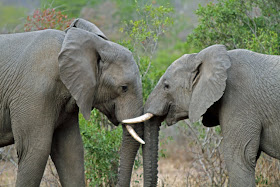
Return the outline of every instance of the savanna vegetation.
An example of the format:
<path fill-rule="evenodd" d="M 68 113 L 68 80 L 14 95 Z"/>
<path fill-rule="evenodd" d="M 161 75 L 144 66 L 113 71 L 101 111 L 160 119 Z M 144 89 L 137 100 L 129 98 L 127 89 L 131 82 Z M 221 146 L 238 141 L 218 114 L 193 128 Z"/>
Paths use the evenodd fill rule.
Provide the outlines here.
<path fill-rule="evenodd" d="M 219 0 L 215 1 L 205 0 L 194 1 L 190 0 L 108 0 L 104 1 L 92 0 L 39 0 L 40 7 L 31 10 L 14 4 L 0 3 L 0 32 L 4 33 L 23 32 L 52 28 L 62 30 L 66 29 L 75 18 L 82 17 L 94 23 L 112 40 L 128 48 L 132 51 L 141 73 L 143 85 L 144 102 L 160 77 L 172 62 L 184 54 L 197 52 L 206 47 L 213 44 L 224 44 L 229 49 L 243 48 L 262 53 L 280 55 L 280 4 L 278 0 Z M 228 182 L 227 172 L 223 161 L 221 148 L 222 137 L 220 128 L 204 128 L 200 122 L 191 125 L 186 119 L 174 126 L 171 133 L 161 133 L 160 168 L 168 161 L 175 162 L 183 157 L 188 158 L 186 168 L 174 168 L 183 172 L 175 175 L 160 169 L 159 186 L 227 186 Z M 85 149 L 85 158 L 86 178 L 88 186 L 114 186 L 117 174 L 122 128 L 113 126 L 98 110 L 92 110 L 91 121 L 87 121 L 80 115 L 80 127 Z M 256 177 L 256 185 L 261 186 L 280 186 L 280 162 L 263 154 L 258 162 Z M 0 166 L 0 183 L 13 186 L 14 179 L 12 175 L 16 171 L 16 160 L 12 146 L 0 150 L 1 161 Z M 59 186 L 58 178 L 51 161 L 47 166 L 48 172 L 44 175 L 43 186 Z M 141 149 L 135 162 L 135 170 L 132 181 L 132 186 L 140 186 L 142 181 L 141 158 Z M 162 128 L 168 129 L 163 124 Z M 7 170 L 11 167 L 15 169 Z M 177 154 L 173 154 L 174 150 Z"/>

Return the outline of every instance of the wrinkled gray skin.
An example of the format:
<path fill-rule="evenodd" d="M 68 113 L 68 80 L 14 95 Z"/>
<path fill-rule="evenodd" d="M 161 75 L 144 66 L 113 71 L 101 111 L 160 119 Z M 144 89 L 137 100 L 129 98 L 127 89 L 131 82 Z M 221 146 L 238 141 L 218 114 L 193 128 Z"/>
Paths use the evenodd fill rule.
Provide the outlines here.
<path fill-rule="evenodd" d="M 112 123 L 116 125 L 124 119 L 137 116 L 142 114 L 142 93 L 141 82 L 138 68 L 130 51 L 115 43 L 108 41 L 105 35 L 93 24 L 81 19 L 76 19 L 67 31 L 50 30 L 4 35 L 0 35 L 0 147 L 15 143 L 19 160 L 16 187 L 27 187 L 39 186 L 49 154 L 56 165 L 62 186 L 85 186 L 83 158 L 84 154 L 81 136 L 79 131 L 78 116 L 79 109 L 85 118 L 89 119 L 91 110 L 96 107 L 107 116 Z M 123 127 L 123 135 L 118 186 L 129 186 L 132 168 L 139 145 L 128 133 Z M 138 135 L 143 135 L 143 125 L 138 124 L 133 126 Z"/>
<path fill-rule="evenodd" d="M 280 56 L 266 55 L 240 49 L 227 51 L 224 45 L 213 45 L 203 50 L 197 54 L 186 54 L 174 62 L 167 70 L 161 78 L 145 104 L 145 112 L 149 112 L 155 115 L 152 119 L 146 122 L 144 128 L 144 139 L 146 143 L 143 147 L 144 161 L 144 179 L 146 187 L 156 186 L 157 178 L 157 167 L 158 133 L 160 124 L 164 119 L 168 125 L 172 125 L 178 121 L 184 119 L 189 118 L 191 122 L 197 122 L 203 115 L 203 124 L 208 127 L 220 125 L 223 133 L 223 151 L 229 176 L 231 186 L 242 187 L 255 186 L 255 168 L 257 159 L 262 151 L 275 158 L 280 159 L 280 90 Z"/>

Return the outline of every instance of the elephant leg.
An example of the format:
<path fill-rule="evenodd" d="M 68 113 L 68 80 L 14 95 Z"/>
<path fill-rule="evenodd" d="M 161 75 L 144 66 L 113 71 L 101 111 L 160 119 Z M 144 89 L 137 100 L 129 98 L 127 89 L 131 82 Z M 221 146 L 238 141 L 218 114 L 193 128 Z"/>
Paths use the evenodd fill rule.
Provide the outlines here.
<path fill-rule="evenodd" d="M 224 156 L 229 175 L 229 181 L 231 186 L 242 187 L 251 187 L 255 186 L 255 168 L 256 164 L 259 154 L 260 136 L 261 130 L 261 126 L 256 125 L 252 125 L 249 123 L 245 123 L 247 124 L 241 125 L 230 124 L 231 127 L 224 133 L 223 130 L 224 137 L 223 144 Z"/>
<path fill-rule="evenodd" d="M 51 157 L 55 165 L 59 175 L 62 186 L 73 187 L 80 187 L 85 186 L 84 167 L 84 150 L 82 140 L 80 133 L 78 121 L 78 114 L 76 114 L 64 122 L 65 123 L 55 130 L 53 138 L 51 153 Z"/>
<path fill-rule="evenodd" d="M 52 135 L 53 131 L 52 128 L 45 128 L 48 124 L 38 123 L 34 120 L 31 128 L 26 128 L 25 123 L 19 123 L 20 119 L 18 122 L 13 122 L 13 131 L 18 158 L 18 168 L 16 184 L 17 187 L 26 187 L 24 186 L 33 187 L 38 187 L 40 184 L 51 148 Z"/>

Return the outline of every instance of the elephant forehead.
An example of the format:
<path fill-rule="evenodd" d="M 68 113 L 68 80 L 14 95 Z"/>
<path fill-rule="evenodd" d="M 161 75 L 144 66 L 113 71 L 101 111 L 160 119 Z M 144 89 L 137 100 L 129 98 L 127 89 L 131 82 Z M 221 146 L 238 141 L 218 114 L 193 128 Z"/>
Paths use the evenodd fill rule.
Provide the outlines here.
<path fill-rule="evenodd" d="M 122 62 L 115 64 L 110 67 L 107 72 L 108 72 L 115 81 L 113 82 L 118 82 L 122 84 L 135 83 L 140 83 L 140 74 L 138 69 L 137 66 L 136 66 L 131 63 L 125 63 Z"/>
<path fill-rule="evenodd" d="M 131 52 L 126 48 L 118 44 L 114 43 L 113 45 L 115 46 L 111 52 L 113 54 L 111 55 L 113 59 L 111 59 L 113 62 L 119 66 L 123 66 L 127 68 L 127 69 L 131 69 L 132 68 L 136 70 L 137 71 L 139 71 L 136 63 Z"/>
<path fill-rule="evenodd" d="M 121 45 L 110 41 L 108 41 L 109 45 L 110 47 L 111 45 L 111 50 L 118 54 L 118 58 L 127 59 L 133 58 L 132 52 L 128 49 Z"/>
<path fill-rule="evenodd" d="M 185 71 L 186 71 L 186 69 L 183 63 L 181 62 L 183 61 L 179 61 L 177 60 L 171 64 L 166 71 L 165 75 L 176 75 L 174 76 L 178 75 L 178 73 Z"/>
<path fill-rule="evenodd" d="M 195 65 L 195 58 L 196 54 L 184 54 L 184 55 L 173 62 L 167 70 L 167 72 L 168 72 L 172 74 L 177 73 L 181 71 L 184 71 L 185 73 L 194 71 Z"/>

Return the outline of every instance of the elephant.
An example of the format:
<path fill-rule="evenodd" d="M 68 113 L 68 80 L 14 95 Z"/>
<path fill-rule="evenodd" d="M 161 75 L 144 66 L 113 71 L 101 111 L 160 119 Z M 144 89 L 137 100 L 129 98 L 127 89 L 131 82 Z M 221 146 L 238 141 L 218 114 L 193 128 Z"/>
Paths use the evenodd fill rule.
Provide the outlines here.
<path fill-rule="evenodd" d="M 144 107 L 144 115 L 133 119 L 124 120 L 125 123 L 131 123 L 145 121 L 144 130 L 144 140 L 146 143 L 143 147 L 144 177 L 144 186 L 156 186 L 157 182 L 158 140 L 159 128 L 164 119 L 168 127 L 183 119 L 189 119 L 192 123 L 196 122 L 202 118 L 203 125 L 207 127 L 212 127 L 220 125 L 223 137 L 223 144 L 222 148 L 225 161 L 229 176 L 229 182 L 231 186 L 246 187 L 251 186 L 255 186 L 255 167 L 261 151 L 277 159 L 280 159 L 280 86 L 280 56 L 262 54 L 243 49 L 227 50 L 225 46 L 216 44 L 208 47 L 195 54 L 185 54 L 170 65 L 149 96 Z"/>
<path fill-rule="evenodd" d="M 111 41 L 91 22 L 78 18 L 64 31 L 50 29 L 23 33 L 7 34 L 0 35 L 0 147 L 15 144 L 18 158 L 18 167 L 16 183 L 16 187 L 29 186 L 39 186 L 49 155 L 55 164 L 62 186 L 85 186 L 84 167 L 84 150 L 79 128 L 78 115 L 80 111 L 85 119 L 89 119 L 91 111 L 94 107 L 105 114 L 114 125 L 119 125 L 123 119 L 143 115 L 143 104 L 141 80 L 139 70 L 131 52 L 126 48 Z M 143 123 L 127 126 L 123 125 L 123 133 L 117 186 L 129 186 L 134 160 L 140 145 L 139 141 L 143 144 Z M 138 141 L 134 140 L 130 134 L 131 133 Z"/>

